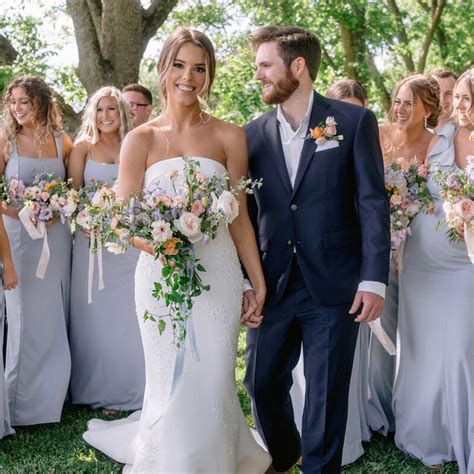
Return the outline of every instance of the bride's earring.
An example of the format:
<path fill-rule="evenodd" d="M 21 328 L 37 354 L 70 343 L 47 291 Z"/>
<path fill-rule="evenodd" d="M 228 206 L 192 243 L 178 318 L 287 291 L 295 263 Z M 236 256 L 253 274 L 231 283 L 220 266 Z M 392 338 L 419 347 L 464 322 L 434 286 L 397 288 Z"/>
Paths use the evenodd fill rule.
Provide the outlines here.
<path fill-rule="evenodd" d="M 424 117 L 424 128 L 428 128 L 428 118 L 429 116 L 428 115 Z"/>

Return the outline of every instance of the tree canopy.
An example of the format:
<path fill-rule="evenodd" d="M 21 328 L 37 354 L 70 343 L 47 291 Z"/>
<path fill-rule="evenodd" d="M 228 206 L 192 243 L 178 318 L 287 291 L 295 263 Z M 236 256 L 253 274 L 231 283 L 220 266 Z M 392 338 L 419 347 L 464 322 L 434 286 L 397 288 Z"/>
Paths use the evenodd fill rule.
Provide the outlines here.
<path fill-rule="evenodd" d="M 219 65 L 210 106 L 216 116 L 239 123 L 244 123 L 263 110 L 258 87 L 254 80 L 253 56 L 246 42 L 249 32 L 263 24 L 294 24 L 311 30 L 320 38 L 323 50 L 322 66 L 315 87 L 323 92 L 335 80 L 345 77 L 361 80 L 368 87 L 371 104 L 380 115 L 389 108 L 390 92 L 395 82 L 413 72 L 425 72 L 434 67 L 447 66 L 458 73 L 474 65 L 472 37 L 474 26 L 471 0 L 326 0 L 181 0 L 61 0 L 50 2 L 22 0 L 13 9 L 0 11 L 0 90 L 17 74 L 36 74 L 46 78 L 56 91 L 70 122 L 77 123 L 77 114 L 87 96 L 103 85 L 111 84 L 121 88 L 127 83 L 139 81 L 156 91 L 155 60 L 164 37 L 176 27 L 184 25 L 204 30 L 215 43 Z M 78 62 L 71 66 L 56 65 L 53 60 L 64 45 L 72 36 L 77 46 Z M 55 26 L 55 20 L 61 17 L 67 26 L 59 31 Z"/>

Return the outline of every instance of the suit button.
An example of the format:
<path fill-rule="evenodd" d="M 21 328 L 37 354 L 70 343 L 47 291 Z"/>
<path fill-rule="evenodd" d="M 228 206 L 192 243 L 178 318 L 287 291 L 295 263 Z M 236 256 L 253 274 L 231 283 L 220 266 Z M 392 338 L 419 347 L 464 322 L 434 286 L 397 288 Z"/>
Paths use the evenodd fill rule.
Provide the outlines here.
<path fill-rule="evenodd" d="M 299 207 L 295 204 L 292 204 L 290 207 L 290 208 L 292 211 L 296 211 L 298 208 Z"/>
<path fill-rule="evenodd" d="M 292 240 L 288 240 L 288 242 L 287 242 L 290 247 L 293 243 L 293 241 Z"/>

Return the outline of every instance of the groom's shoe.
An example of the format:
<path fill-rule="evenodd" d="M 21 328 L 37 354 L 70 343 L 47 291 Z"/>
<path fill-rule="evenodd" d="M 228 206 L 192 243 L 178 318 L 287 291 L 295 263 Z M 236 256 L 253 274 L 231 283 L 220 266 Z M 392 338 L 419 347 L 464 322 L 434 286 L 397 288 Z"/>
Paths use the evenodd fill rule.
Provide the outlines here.
<path fill-rule="evenodd" d="M 279 471 L 275 470 L 275 469 L 272 464 L 267 470 L 265 473 L 266 474 L 292 474 L 293 470 L 294 469 L 292 469 L 285 471 Z"/>

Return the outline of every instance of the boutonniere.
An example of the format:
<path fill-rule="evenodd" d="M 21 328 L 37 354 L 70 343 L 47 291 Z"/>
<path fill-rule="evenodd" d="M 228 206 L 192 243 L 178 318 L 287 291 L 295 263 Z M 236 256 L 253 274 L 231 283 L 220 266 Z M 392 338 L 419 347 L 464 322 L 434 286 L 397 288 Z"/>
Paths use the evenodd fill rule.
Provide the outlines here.
<path fill-rule="evenodd" d="M 330 140 L 341 141 L 344 139 L 344 135 L 337 135 L 337 129 L 336 127 L 337 123 L 333 116 L 328 116 L 325 122 L 321 122 L 314 128 L 309 130 L 310 132 L 306 138 L 315 140 L 316 145 L 321 146 L 326 144 L 326 142 Z"/>

